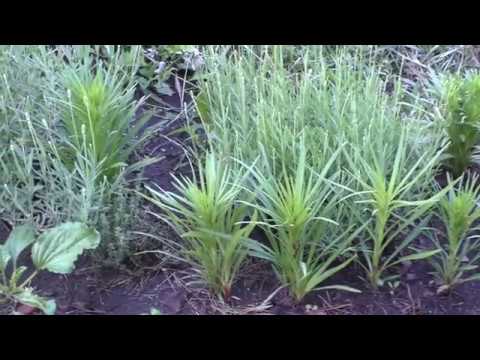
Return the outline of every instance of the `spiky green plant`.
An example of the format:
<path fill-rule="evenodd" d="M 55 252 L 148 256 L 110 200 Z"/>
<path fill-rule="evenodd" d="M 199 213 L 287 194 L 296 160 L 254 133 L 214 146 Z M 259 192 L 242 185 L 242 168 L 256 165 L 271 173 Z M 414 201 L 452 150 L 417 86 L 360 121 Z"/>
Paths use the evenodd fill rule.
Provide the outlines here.
<path fill-rule="evenodd" d="M 233 172 L 225 162 L 217 158 L 215 154 L 209 153 L 204 162 L 199 161 L 198 174 L 193 180 L 185 178 L 175 178 L 175 184 L 176 192 L 166 192 L 149 188 L 152 197 L 146 197 L 164 213 L 156 215 L 169 224 L 183 238 L 183 243 L 174 245 L 178 247 L 180 257 L 192 264 L 203 280 L 214 294 L 222 296 L 226 300 L 231 294 L 231 290 L 237 274 L 247 254 L 247 248 L 244 243 L 253 229 L 253 224 L 244 225 L 249 213 L 248 207 L 237 202 L 243 191 L 242 187 L 245 175 L 238 172 Z"/>
<path fill-rule="evenodd" d="M 448 157 L 446 163 L 455 177 L 459 177 L 474 161 L 475 147 L 479 144 L 480 138 L 480 75 L 476 74 L 470 74 L 467 78 L 463 79 L 458 76 L 453 76 L 446 81 L 444 99 L 444 125 L 450 144 L 447 150 Z"/>
<path fill-rule="evenodd" d="M 446 242 L 441 242 L 438 235 L 439 231 L 434 232 L 432 239 L 436 245 L 441 251 L 437 256 L 431 259 L 431 263 L 435 270 L 434 275 L 442 282 L 442 286 L 438 290 L 439 293 L 451 290 L 455 286 L 466 282 L 480 279 L 480 274 L 471 271 L 478 269 L 478 262 L 480 258 L 480 243 L 479 236 L 476 234 L 479 229 L 478 224 L 480 217 L 480 210 L 478 206 L 480 192 L 479 179 L 478 175 L 472 176 L 463 176 L 460 180 L 460 186 L 457 188 L 452 187 L 448 193 L 439 203 L 439 216 L 443 223 L 446 230 Z"/>
<path fill-rule="evenodd" d="M 421 192 L 416 194 L 412 193 L 412 189 L 417 188 L 425 173 L 429 173 L 437 164 L 443 151 L 439 151 L 432 159 L 427 159 L 425 154 L 412 164 L 408 160 L 409 155 L 407 137 L 407 129 L 403 128 L 399 143 L 398 143 L 391 173 L 386 172 L 389 165 L 383 156 L 384 152 L 377 153 L 372 147 L 370 153 L 370 158 L 359 156 L 354 158 L 348 157 L 352 170 L 352 174 L 363 188 L 358 194 L 359 198 L 351 208 L 353 216 L 368 222 L 366 237 L 361 243 L 361 250 L 365 261 L 364 265 L 370 285 L 374 288 L 382 286 L 387 278 L 383 277 L 387 270 L 404 261 L 426 259 L 439 251 L 419 251 L 409 255 L 401 254 L 410 246 L 412 242 L 423 230 L 429 218 L 426 214 L 439 200 L 448 191 L 448 187 L 431 196 Z M 369 214 L 369 218 L 365 218 L 365 214 Z M 386 147 L 393 145 L 385 143 Z"/>
<path fill-rule="evenodd" d="M 305 146 L 302 142 L 296 168 L 292 175 L 286 167 L 278 174 L 271 168 L 266 171 L 254 171 L 256 181 L 252 187 L 258 201 L 252 205 L 261 215 L 262 221 L 260 225 L 264 231 L 268 240 L 268 246 L 256 241 L 250 241 L 250 255 L 270 261 L 282 285 L 287 287 L 295 301 L 300 302 L 310 291 L 326 289 L 356 290 L 346 286 L 336 285 L 318 287 L 326 280 L 350 264 L 356 257 L 356 252 L 349 251 L 353 239 L 362 229 L 355 231 L 350 228 L 340 230 L 340 225 L 334 220 L 340 218 L 342 189 L 332 182 L 335 177 L 329 178 L 325 177 L 337 156 L 338 151 L 323 168 L 320 174 L 316 174 L 307 167 Z"/>

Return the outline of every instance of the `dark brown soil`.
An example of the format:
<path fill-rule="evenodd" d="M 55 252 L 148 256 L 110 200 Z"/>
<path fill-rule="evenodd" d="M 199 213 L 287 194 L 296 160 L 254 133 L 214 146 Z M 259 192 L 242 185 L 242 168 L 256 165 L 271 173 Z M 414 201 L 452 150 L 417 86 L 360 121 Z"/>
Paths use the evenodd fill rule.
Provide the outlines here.
<path fill-rule="evenodd" d="M 42 295 L 57 299 L 58 314 L 68 315 L 89 314 L 133 315 L 148 314 L 152 308 L 160 310 L 162 314 L 175 315 L 217 314 L 332 315 L 480 315 L 480 284 L 476 282 L 464 284 L 448 295 L 436 295 L 437 287 L 428 273 L 431 269 L 425 264 L 414 264 L 402 276 L 398 288 L 386 286 L 377 292 L 369 289 L 365 281 L 357 277 L 362 273 L 360 268 L 352 267 L 331 279 L 326 284 L 347 284 L 363 292 L 358 294 L 334 290 L 322 291 L 308 295 L 301 304 L 295 304 L 284 290 L 277 291 L 279 286 L 269 266 L 258 262 L 248 264 L 234 288 L 232 298 L 226 305 L 211 298 L 206 291 L 186 285 L 182 278 L 188 273 L 188 269 L 165 269 L 157 271 L 141 272 L 136 275 L 110 270 L 94 269 L 88 266 L 88 262 L 82 261 L 72 275 L 60 276 L 47 273 L 40 274 L 33 284 Z M 270 301 L 265 301 L 273 294 Z"/>
<path fill-rule="evenodd" d="M 360 294 L 334 290 L 316 292 L 309 295 L 299 304 L 295 304 L 284 289 L 278 291 L 279 285 L 269 265 L 258 261 L 251 261 L 246 265 L 234 287 L 232 297 L 226 305 L 210 297 L 206 291 L 187 284 L 185 278 L 189 273 L 189 269 L 180 267 L 154 270 L 139 270 L 135 273 L 131 272 L 94 268 L 88 258 L 84 257 L 78 262 L 76 271 L 66 277 L 42 272 L 32 284 L 41 295 L 53 298 L 57 301 L 57 314 L 70 315 L 106 314 L 115 315 L 137 315 L 149 313 L 152 308 L 160 310 L 163 314 L 176 315 L 216 314 L 333 315 L 480 315 L 480 282 L 472 282 L 460 286 L 448 295 L 436 295 L 437 286 L 429 273 L 431 269 L 427 263 L 415 263 L 411 266 L 398 269 L 402 274 L 397 287 L 387 285 L 378 291 L 370 289 L 365 281 L 359 278 L 363 270 L 357 266 L 352 266 L 328 281 L 324 285 L 345 284 L 362 291 Z M 1 306 L 0 314 L 11 313 L 11 306 Z M 29 264 L 26 257 L 22 262 Z M 7 237 L 4 231 L 3 238 Z"/>
<path fill-rule="evenodd" d="M 171 174 L 179 175 L 180 174 L 188 175 L 191 171 L 186 157 L 187 151 L 184 145 L 188 143 L 187 134 L 178 130 L 185 126 L 185 119 L 182 115 L 183 106 L 181 101 L 189 103 L 191 100 L 187 94 L 183 100 L 177 93 L 171 96 L 161 96 L 162 104 L 158 103 L 154 100 L 150 100 L 150 104 L 161 111 L 148 122 L 145 126 L 154 126 L 158 127 L 157 136 L 147 143 L 143 150 L 142 156 L 163 158 L 161 161 L 149 166 L 145 169 L 144 174 L 148 181 L 167 191 L 173 190 Z M 175 87 L 173 78 L 169 83 L 172 88 Z"/>

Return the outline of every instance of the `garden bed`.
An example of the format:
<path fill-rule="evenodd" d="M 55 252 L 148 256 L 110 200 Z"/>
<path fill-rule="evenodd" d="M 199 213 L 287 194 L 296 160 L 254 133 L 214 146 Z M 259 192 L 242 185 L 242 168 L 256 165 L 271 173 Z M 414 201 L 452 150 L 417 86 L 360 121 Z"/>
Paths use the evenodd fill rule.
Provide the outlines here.
<path fill-rule="evenodd" d="M 413 219 L 407 227 L 397 235 L 394 242 L 384 249 L 383 260 L 395 251 L 395 244 L 402 243 L 417 226 L 426 228 L 419 232 L 416 237 L 400 250 L 397 257 L 404 258 L 386 271 L 385 275 L 398 275 L 398 277 L 381 283 L 378 289 L 372 286 L 372 280 L 367 278 L 362 256 L 368 257 L 371 252 L 362 250 L 365 243 L 356 244 L 360 235 L 368 238 L 367 232 L 357 234 L 338 253 L 335 259 L 329 263 L 330 268 L 337 267 L 341 270 L 334 272 L 317 285 L 330 288 L 319 291 L 306 291 L 300 295 L 300 301 L 294 301 L 293 291 L 272 268 L 273 260 L 267 260 L 268 256 L 258 250 L 260 246 L 268 247 L 272 237 L 280 236 L 276 229 L 285 224 L 274 224 L 270 233 L 266 223 L 273 222 L 276 215 L 273 211 L 258 215 L 263 217 L 256 219 L 257 214 L 262 212 L 273 193 L 257 197 L 265 202 L 261 206 L 247 196 L 249 192 L 242 193 L 235 198 L 236 208 L 244 205 L 253 206 L 242 219 L 245 223 L 258 222 L 245 237 L 255 241 L 255 247 L 249 243 L 250 255 L 256 251 L 256 255 L 246 256 L 235 276 L 231 289 L 225 286 L 220 291 L 204 281 L 198 282 L 198 272 L 203 268 L 191 260 L 187 261 L 169 247 L 168 244 L 182 244 L 179 233 L 189 233 L 184 229 L 180 231 L 180 226 L 171 226 L 175 219 L 170 213 L 167 217 L 168 227 L 154 215 L 163 216 L 163 210 L 169 209 L 165 200 L 153 202 L 144 199 L 150 195 L 146 188 L 158 189 L 164 194 L 182 195 L 181 189 L 174 185 L 175 177 L 198 178 L 201 167 L 204 161 L 205 149 L 214 152 L 225 162 L 231 157 L 241 156 L 242 166 L 251 170 L 257 162 L 263 162 L 261 169 L 267 171 L 269 165 L 275 168 L 276 155 L 281 154 L 285 156 L 283 165 L 293 166 L 292 174 L 297 174 L 297 178 L 304 179 L 299 175 L 302 161 L 317 162 L 314 166 L 336 169 L 336 163 L 328 164 L 328 159 L 316 158 L 312 154 L 326 150 L 319 145 L 332 140 L 327 136 L 321 138 L 321 127 L 315 127 L 315 116 L 322 113 L 315 109 L 307 111 L 291 100 L 278 101 L 283 96 L 298 96 L 303 107 L 313 106 L 315 97 L 308 91 L 317 90 L 312 84 L 319 87 L 323 86 L 321 82 L 315 84 L 316 78 L 309 83 L 305 80 L 304 86 L 290 92 L 279 90 L 277 94 L 267 81 L 260 80 L 248 91 L 239 94 L 237 100 L 226 106 L 220 100 L 220 96 L 215 91 L 229 92 L 229 96 L 234 97 L 246 87 L 252 85 L 242 77 L 252 69 L 240 61 L 231 68 L 239 73 L 229 74 L 220 73 L 230 67 L 220 61 L 214 65 L 219 67 L 218 73 L 232 80 L 231 87 L 236 86 L 234 90 L 229 89 L 230 84 L 222 85 L 220 80 L 216 83 L 216 74 L 213 70 L 209 78 L 213 85 L 202 85 L 210 90 L 208 99 L 197 97 L 194 104 L 191 94 L 198 95 L 198 91 L 192 86 L 193 92 L 185 91 L 185 85 L 180 77 L 170 77 L 164 81 L 170 90 L 169 94 L 155 94 L 155 98 L 160 101 L 151 101 L 135 111 L 138 119 L 150 109 L 154 109 L 155 113 L 144 126 L 144 130 L 156 127 L 156 130 L 131 158 L 136 157 L 135 161 L 151 158 L 159 158 L 158 162 L 150 163 L 140 172 L 143 178 L 137 189 L 133 194 L 142 193 L 135 201 L 123 209 L 126 219 L 131 215 L 132 227 L 130 236 L 132 240 L 128 245 L 126 255 L 114 265 L 104 263 L 93 255 L 95 251 L 84 254 L 75 262 L 75 268 L 71 273 L 62 275 L 41 271 L 30 284 L 41 296 L 56 300 L 56 315 L 148 315 L 154 309 L 165 315 L 277 315 L 473 315 L 480 314 L 480 281 L 471 281 L 459 284 L 448 291 L 439 291 L 443 284 L 431 274 L 434 268 L 425 260 L 433 255 L 415 258 L 415 254 L 430 252 L 434 253 L 432 239 L 425 235 L 434 228 L 442 237 L 448 236 L 445 227 L 438 218 L 422 223 L 423 218 L 419 216 Z M 395 166 L 397 162 L 396 150 L 412 146 L 406 154 L 402 164 L 411 167 L 413 173 L 423 173 L 423 167 L 432 169 L 426 171 L 425 179 L 421 179 L 419 187 L 414 187 L 405 203 L 412 204 L 423 201 L 422 196 L 434 198 L 436 193 L 440 193 L 451 185 L 446 176 L 447 167 L 441 166 L 435 167 L 429 163 L 430 158 L 423 158 L 418 154 L 423 152 L 432 158 L 437 157 L 438 148 L 443 144 L 439 137 L 432 140 L 433 145 L 417 144 L 411 145 L 409 136 L 415 135 L 415 131 L 407 130 L 399 125 L 397 134 L 390 133 L 386 134 L 385 144 L 400 144 L 386 149 L 392 152 L 387 157 L 385 169 L 391 172 L 389 166 Z M 357 110 L 362 104 L 362 96 L 358 95 L 352 108 L 347 108 L 353 94 L 345 95 L 340 92 L 347 89 L 342 87 L 342 81 L 354 81 L 354 73 L 341 67 L 346 65 L 340 62 L 339 68 L 346 73 L 340 73 L 336 83 L 340 105 L 332 100 L 332 104 L 322 104 L 324 110 L 332 119 L 336 112 L 327 106 L 335 105 L 340 109 L 350 111 L 362 120 L 363 112 L 373 111 L 377 115 L 390 111 L 376 108 L 386 104 L 395 97 L 392 83 L 388 83 L 388 95 L 378 95 L 378 102 L 372 101 L 372 108 L 367 104 L 364 108 Z M 367 166 L 365 172 L 361 169 L 354 173 L 354 164 L 361 160 L 359 153 L 367 159 L 367 146 L 361 148 L 358 142 L 359 150 L 353 151 L 351 156 L 345 149 L 346 157 L 352 156 L 351 160 L 342 158 L 342 166 L 348 169 L 348 174 L 357 180 L 359 176 L 369 177 Z M 41 312 L 17 302 L 8 302 L 0 306 L 0 314 L 10 314 L 16 311 L 28 314 L 36 314 Z M 338 222 L 345 221 L 345 228 L 354 229 L 348 234 L 352 234 L 362 225 L 358 219 L 365 215 L 360 211 L 354 215 L 338 215 Z M 285 85 L 282 81 L 292 81 L 292 87 L 297 85 L 293 76 L 278 76 L 266 66 L 259 70 L 259 77 L 263 75 L 271 81 L 277 81 Z M 279 180 L 291 169 L 275 172 L 274 168 L 271 173 L 250 175 L 255 178 L 271 181 Z M 12 230 L 10 225 L 0 218 L 0 244 L 4 243 Z M 297 123 L 291 124 L 288 116 L 298 113 L 303 116 L 298 125 L 308 130 L 313 129 L 311 134 L 306 131 L 307 141 L 302 131 L 297 132 Z M 319 178 L 331 176 L 332 183 L 342 183 L 343 189 L 352 184 L 341 177 L 336 178 L 332 171 L 322 174 Z M 19 258 L 19 265 L 25 265 L 29 268 L 34 268 L 29 251 Z M 478 164 L 469 163 L 461 172 L 470 176 L 478 173 Z M 307 75 L 297 68 L 299 60 L 297 59 L 287 69 L 300 78 Z M 275 125 L 270 129 L 265 129 L 269 125 L 264 118 L 269 112 L 283 127 Z M 242 183 L 242 189 L 250 187 L 249 191 L 254 192 L 262 187 L 260 182 L 247 185 Z M 360 197 L 370 193 L 358 184 L 354 184 L 356 193 Z M 302 138 L 312 148 L 308 148 L 305 157 L 302 157 L 302 149 L 298 144 L 306 145 L 298 139 Z M 397 216 L 393 214 L 386 218 L 384 227 L 409 212 Z M 266 100 L 254 97 L 246 99 L 255 91 L 264 91 Z M 250 150 L 248 141 L 252 139 L 251 134 L 253 130 L 258 130 L 259 134 Z M 366 85 L 376 84 L 375 81 L 381 82 L 380 77 L 369 75 Z M 328 194 L 316 193 L 319 198 L 323 195 L 326 203 L 336 196 L 333 192 Z M 376 92 L 369 93 L 368 86 L 363 87 L 361 80 L 353 85 L 366 91 L 368 96 Z M 345 130 L 345 139 L 353 143 L 356 135 L 352 135 Z M 293 144 L 279 140 L 282 134 L 293 139 Z M 393 109 L 386 117 L 391 116 L 395 121 L 401 118 Z M 301 271 L 307 272 L 307 260 L 301 259 Z M 277 115 L 270 107 L 274 104 L 285 107 L 279 110 Z M 346 209 L 340 207 L 328 214 L 335 216 Z M 331 151 L 328 156 L 341 158 L 343 153 Z M 427 183 L 429 187 L 435 178 L 438 188 L 425 189 Z M 399 169 L 406 179 L 413 175 L 404 169 Z M 393 105 L 398 106 L 399 112 L 406 111 L 400 101 Z M 337 236 L 342 238 L 332 229 L 325 238 Z M 403 224 L 390 227 L 389 232 L 394 232 Z M 203 102 L 209 103 L 206 111 L 202 115 Z M 43 231 L 52 226 L 42 224 L 38 226 Z M 208 235 L 222 239 L 215 230 Z M 422 74 L 414 73 L 415 82 L 420 82 L 419 78 Z M 348 287 L 356 292 L 345 291 L 338 286 Z M 421 118 L 413 110 L 408 116 Z M 302 226 L 306 226 L 318 218 L 313 217 Z M 110 241 L 115 241 L 116 237 L 107 232 Z M 235 164 L 241 163 L 233 161 L 229 165 L 237 171 Z M 254 126 L 247 122 L 262 119 Z M 378 215 L 372 210 L 369 221 Z M 137 90 L 137 95 L 145 95 L 145 90 Z M 432 207 L 426 215 L 436 215 Z M 348 116 L 344 118 L 339 117 L 335 121 L 349 120 Z M 149 235 L 157 236 L 161 241 L 151 239 Z M 122 225 L 120 219 L 113 233 Z M 261 150 L 266 159 L 259 160 Z M 316 71 L 323 72 L 323 67 L 317 66 Z M 181 130 L 187 129 L 195 129 L 194 133 Z M 194 166 L 190 166 L 189 159 L 199 156 L 191 162 Z M 318 129 L 318 141 L 307 136 L 317 136 Z M 332 147 L 341 146 L 334 140 Z M 364 203 L 373 201 L 365 196 Z M 293 50 L 287 56 L 297 56 Z M 414 87 L 413 81 L 404 87 Z M 269 153 L 272 148 L 276 151 L 274 156 Z M 302 233 L 304 237 L 313 236 L 308 233 Z M 415 72 L 415 69 L 406 67 L 408 71 Z M 291 59 L 286 56 L 282 61 L 282 70 L 284 60 Z M 296 188 L 294 195 L 302 192 Z M 436 132 L 432 130 L 432 138 L 436 136 Z M 104 253 L 110 256 L 110 248 Z M 341 76 L 352 76 L 352 78 L 341 78 Z M 259 129 L 264 125 L 263 134 Z M 194 150 L 194 146 L 204 146 Z M 99 224 L 103 224 L 101 220 L 95 220 Z M 283 109 L 287 115 L 281 115 Z M 352 203 L 352 209 L 358 203 Z M 329 88 L 322 88 L 326 93 Z M 340 104 L 343 99 L 347 104 Z M 309 121 L 314 124 L 309 128 Z M 385 238 L 390 233 L 385 231 Z M 417 154 L 420 161 L 416 163 Z M 200 227 L 199 232 L 206 230 Z M 87 221 L 95 222 L 87 217 Z M 469 234 L 474 237 L 476 232 Z M 460 265 L 465 261 L 461 258 Z M 288 185 L 283 190 L 288 191 Z M 226 217 L 232 213 L 226 212 Z M 275 264 L 277 270 L 281 267 Z M 411 162 L 410 157 L 416 158 Z M 207 127 L 200 127 L 201 123 Z M 301 245 L 308 249 L 308 245 Z M 246 229 L 247 225 L 239 230 Z M 129 189 L 127 186 L 121 190 Z M 165 205 L 163 209 L 159 204 Z M 276 56 L 274 52 L 272 59 Z M 335 94 L 333 90 L 330 95 Z"/>

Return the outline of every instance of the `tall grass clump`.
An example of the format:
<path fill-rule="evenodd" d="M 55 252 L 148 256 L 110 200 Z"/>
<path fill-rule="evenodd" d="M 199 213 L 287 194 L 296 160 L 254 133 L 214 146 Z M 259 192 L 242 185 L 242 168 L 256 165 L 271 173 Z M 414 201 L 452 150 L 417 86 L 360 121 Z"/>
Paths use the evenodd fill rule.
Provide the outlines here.
<path fill-rule="evenodd" d="M 228 299 L 237 274 L 247 254 L 246 240 L 253 229 L 253 224 L 244 225 L 250 212 L 247 206 L 240 204 L 238 200 L 244 192 L 243 187 L 245 179 L 245 174 L 232 171 L 230 166 L 220 159 L 214 153 L 209 153 L 203 162 L 198 163 L 198 174 L 193 179 L 183 178 L 175 178 L 175 192 L 166 192 L 149 188 L 151 195 L 148 199 L 154 204 L 158 206 L 160 212 L 157 216 L 169 224 L 182 239 L 182 243 L 170 245 L 174 256 L 178 254 L 193 266 L 202 280 L 214 294 Z"/>
<path fill-rule="evenodd" d="M 396 144 L 400 141 L 401 128 L 414 123 L 422 137 L 410 134 L 408 146 L 415 156 L 428 152 L 433 155 L 438 147 L 438 136 L 429 122 L 421 116 L 419 99 L 411 98 L 411 104 L 406 104 L 406 94 L 397 78 L 383 74 L 368 55 L 361 51 L 353 52 L 340 48 L 334 52 L 321 46 L 302 46 L 293 52 L 282 46 L 267 46 L 254 50 L 247 46 L 234 50 L 224 47 L 207 48 L 205 81 L 200 83 L 200 94 L 198 101 L 202 121 L 208 137 L 207 145 L 213 148 L 222 156 L 231 156 L 251 164 L 256 159 L 262 146 L 267 153 L 266 162 L 293 164 L 292 157 L 301 134 L 305 133 L 305 145 L 308 150 L 307 163 L 315 167 L 321 166 L 342 144 L 353 144 L 346 151 L 369 155 L 371 146 L 383 152 L 385 143 Z M 350 166 L 346 159 L 347 155 L 344 151 L 338 158 L 331 170 L 342 170 Z M 392 146 L 384 156 L 391 172 L 396 147 Z"/>

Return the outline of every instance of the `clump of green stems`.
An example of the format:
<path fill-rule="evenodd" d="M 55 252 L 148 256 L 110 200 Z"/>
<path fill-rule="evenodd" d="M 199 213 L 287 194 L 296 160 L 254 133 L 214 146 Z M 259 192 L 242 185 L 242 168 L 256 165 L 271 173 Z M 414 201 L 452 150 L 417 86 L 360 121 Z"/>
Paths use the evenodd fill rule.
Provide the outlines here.
<path fill-rule="evenodd" d="M 459 177 L 475 160 L 475 152 L 480 140 L 480 75 L 476 74 L 471 74 L 464 79 L 457 75 L 450 78 L 446 81 L 445 88 L 443 111 L 444 122 L 443 122 L 450 144 L 447 150 L 447 159 L 446 163 L 455 178 Z"/>
<path fill-rule="evenodd" d="M 302 141 L 299 150 L 299 155 L 293 173 L 284 163 L 283 170 L 277 173 L 271 168 L 253 170 L 255 181 L 252 192 L 257 198 L 256 202 L 249 205 L 258 210 L 262 220 L 259 224 L 263 230 L 268 240 L 268 246 L 256 241 L 250 241 L 250 255 L 270 261 L 282 285 L 287 287 L 295 300 L 299 302 L 310 292 L 316 290 L 336 289 L 352 291 L 358 291 L 347 286 L 335 285 L 319 287 L 322 283 L 347 266 L 357 257 L 351 246 L 352 242 L 362 229 L 354 231 L 352 227 L 339 231 L 341 225 L 334 220 L 340 218 L 343 189 L 334 182 L 338 174 L 328 177 L 326 176 L 337 157 L 338 151 L 323 167 L 319 175 L 307 166 L 305 145 Z M 344 260 L 338 261 L 343 256 Z"/>
<path fill-rule="evenodd" d="M 464 175 L 459 181 L 460 185 L 457 188 L 451 187 L 446 196 L 440 201 L 438 214 L 443 223 L 446 230 L 446 242 L 441 242 L 437 234 L 439 231 L 434 232 L 432 238 L 437 248 L 441 250 L 437 256 L 431 259 L 431 263 L 435 270 L 435 275 L 442 285 L 438 290 L 439 293 L 446 292 L 458 285 L 466 282 L 480 279 L 480 274 L 471 272 L 478 268 L 478 261 L 480 258 L 480 241 L 477 233 L 479 229 L 478 224 L 480 217 L 480 211 L 478 204 L 480 192 L 479 179 L 478 175 L 472 175 L 468 176 Z"/>
<path fill-rule="evenodd" d="M 238 200 L 243 192 L 243 185 L 246 174 L 232 171 L 228 165 L 214 154 L 209 152 L 203 162 L 199 160 L 198 173 L 193 179 L 183 178 L 175 178 L 175 184 L 176 192 L 166 192 L 148 188 L 152 196 L 146 198 L 158 206 L 159 210 L 166 214 L 157 216 L 169 224 L 183 239 L 183 244 L 175 244 L 181 257 L 191 264 L 198 272 L 203 281 L 215 295 L 228 299 L 237 274 L 247 254 L 247 248 L 245 242 L 253 229 L 254 224 L 245 224 L 249 211 L 248 207 L 239 203 Z M 254 222 L 256 217 L 253 213 L 252 218 Z"/>
<path fill-rule="evenodd" d="M 432 172 L 432 168 L 436 166 L 443 151 L 439 152 L 429 160 L 426 153 L 412 164 L 409 154 L 407 138 L 408 130 L 403 127 L 400 141 L 393 145 L 397 147 L 392 169 L 388 176 L 387 168 L 388 164 L 382 154 L 388 153 L 387 149 L 383 152 L 378 153 L 372 147 L 370 153 L 370 159 L 363 156 L 348 157 L 354 177 L 362 187 L 362 191 L 356 193 L 364 199 L 357 199 L 351 209 L 353 216 L 368 222 L 366 236 L 360 244 L 360 248 L 365 262 L 364 267 L 371 286 L 375 289 L 391 279 L 383 276 L 387 270 L 403 262 L 424 259 L 436 254 L 439 250 L 427 251 L 415 251 L 411 254 L 402 256 L 402 252 L 410 247 L 412 242 L 424 229 L 429 217 L 424 216 L 428 210 L 432 208 L 448 190 L 448 187 L 428 198 L 424 192 L 418 192 L 418 186 L 422 181 L 424 174 Z M 365 218 L 365 212 L 370 218 Z M 390 246 L 393 251 L 387 251 Z M 417 195 L 413 190 L 417 188 Z M 386 147 L 394 144 L 386 144 Z M 405 237 L 399 240 L 401 236 Z"/>

